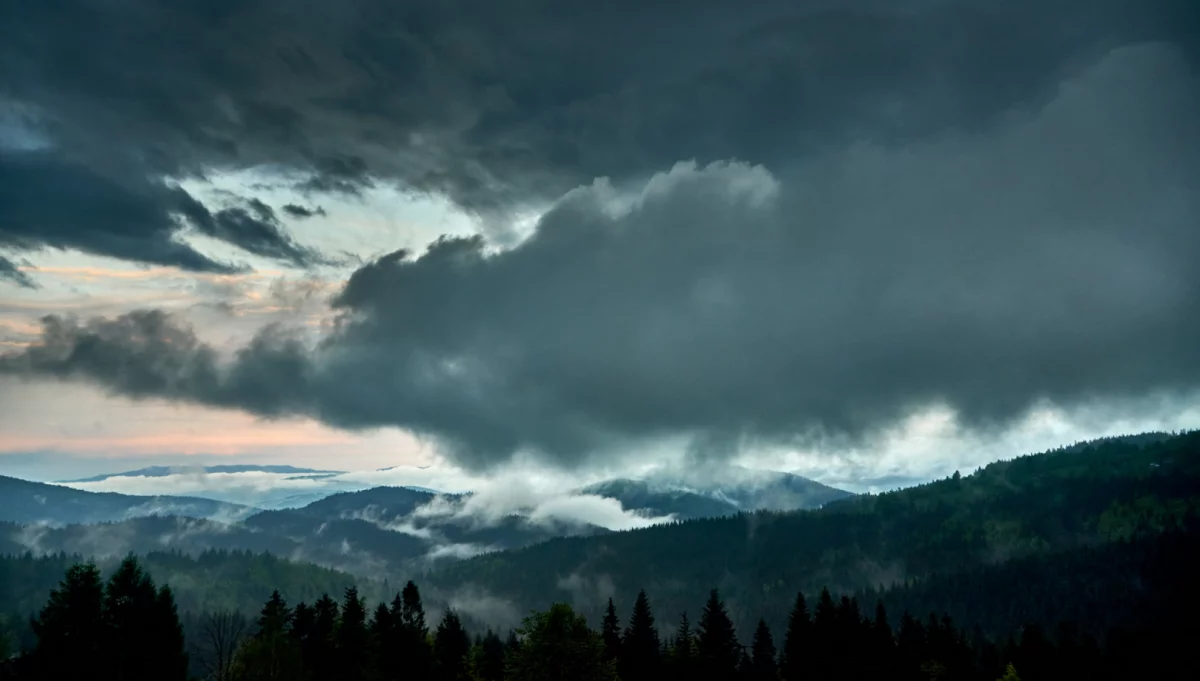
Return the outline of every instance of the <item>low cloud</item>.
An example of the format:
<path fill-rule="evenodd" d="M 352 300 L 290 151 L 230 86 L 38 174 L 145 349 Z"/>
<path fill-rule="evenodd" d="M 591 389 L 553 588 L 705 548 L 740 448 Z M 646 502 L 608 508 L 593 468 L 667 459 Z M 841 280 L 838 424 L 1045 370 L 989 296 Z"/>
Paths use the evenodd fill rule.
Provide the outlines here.
<path fill-rule="evenodd" d="M 671 516 L 650 517 L 623 508 L 618 500 L 574 492 L 561 479 L 537 481 L 528 470 L 516 470 L 490 480 L 470 494 L 457 497 L 437 497 L 414 511 L 412 516 L 433 523 L 459 523 L 475 527 L 491 527 L 516 516 L 531 524 L 549 529 L 565 529 L 569 533 L 591 526 L 612 530 L 627 530 L 673 521 Z"/>

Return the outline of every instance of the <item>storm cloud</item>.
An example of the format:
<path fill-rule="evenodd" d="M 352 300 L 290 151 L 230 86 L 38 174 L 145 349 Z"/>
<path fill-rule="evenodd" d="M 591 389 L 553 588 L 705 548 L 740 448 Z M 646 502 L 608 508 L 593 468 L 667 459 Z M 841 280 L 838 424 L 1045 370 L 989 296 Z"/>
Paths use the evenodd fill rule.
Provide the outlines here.
<path fill-rule="evenodd" d="M 268 166 L 304 192 L 355 192 L 377 181 L 441 195 L 482 216 L 549 205 L 526 240 L 499 250 L 484 236 L 441 239 L 422 252 L 394 252 L 358 269 L 332 303 L 340 321 L 314 343 L 296 331 L 272 326 L 233 356 L 223 357 L 180 319 L 155 310 L 95 321 L 47 316 L 41 341 L 0 359 L 2 373 L 90 381 L 122 395 L 197 402 L 275 417 L 302 415 L 350 429 L 397 426 L 436 438 L 458 464 L 481 470 L 525 452 L 570 465 L 661 437 L 690 435 L 699 450 L 733 454 L 746 441 L 784 442 L 816 433 L 858 437 L 930 406 L 950 406 L 969 426 L 1003 425 L 1045 399 L 1059 405 L 1194 388 L 1200 381 L 1200 196 L 1200 95 L 1193 2 L 817 2 L 756 4 L 753 10 L 715 2 L 692 3 L 685 22 L 665 3 L 423 3 L 354 2 L 313 6 L 248 0 L 87 7 L 89 21 L 64 23 L 40 3 L 14 8 L 26 32 L 0 27 L 0 56 L 11 95 L 36 107 L 51 137 L 95 164 L 91 150 L 142 149 L 137 166 L 169 177 L 215 169 Z M 201 230 L 265 255 L 297 259 L 256 238 L 237 238 L 184 212 Z M 227 222 L 240 235 L 242 218 L 274 224 L 250 203 Z"/>
<path fill-rule="evenodd" d="M 145 177 L 201 177 L 210 172 L 258 168 L 307 192 L 357 192 L 379 180 L 447 197 L 472 212 L 495 214 L 554 199 L 573 187 L 602 176 L 636 184 L 683 158 L 705 163 L 736 158 L 778 169 L 812 152 L 860 141 L 900 145 L 948 130 L 979 131 L 996 124 L 1015 106 L 1053 99 L 1059 84 L 1122 45 L 1153 40 L 1182 44 L 1193 61 L 1199 11 L 1192 0 L 1019 0 L 1002 3 L 979 0 L 820 0 L 760 2 L 751 9 L 716 0 L 690 2 L 685 16 L 676 2 L 566 2 L 539 0 L 514 5 L 477 0 L 363 0 L 300 4 L 278 0 L 182 0 L 178 2 L 63 0 L 33 3 L 7 2 L 0 11 L 0 89 L 59 158 L 108 175 L 119 170 Z M 127 257 L 165 259 L 160 238 L 150 254 L 131 248 Z M 56 198 L 69 203 L 87 187 L 68 183 Z M 295 254 L 275 243 L 266 252 L 295 260 Z M 200 267 L 193 256 L 177 255 L 180 266 Z"/>

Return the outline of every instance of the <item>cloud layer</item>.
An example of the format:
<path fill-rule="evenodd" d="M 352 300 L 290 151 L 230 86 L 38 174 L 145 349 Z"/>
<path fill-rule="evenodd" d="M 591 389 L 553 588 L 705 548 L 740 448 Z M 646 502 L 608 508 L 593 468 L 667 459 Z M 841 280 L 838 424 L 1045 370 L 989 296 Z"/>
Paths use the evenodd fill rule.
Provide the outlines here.
<path fill-rule="evenodd" d="M 258 0 L 99 3 L 89 0 L 9 4 L 0 11 L 0 185 L 0 245 L 15 249 L 68 248 L 196 270 L 228 269 L 174 239 L 183 225 L 257 254 L 304 266 L 314 255 L 292 242 L 275 220 L 245 208 L 205 216 L 195 201 L 162 181 L 261 167 L 282 183 L 310 192 L 357 192 L 380 181 L 441 195 L 479 214 L 504 214 L 603 175 L 635 182 L 685 157 L 710 162 L 735 157 L 777 168 L 805 154 L 854 142 L 902 144 L 947 130 L 981 131 L 999 122 L 1014 106 L 1050 100 L 1061 80 L 1112 49 L 1135 41 L 1166 40 L 1194 48 L 1197 8 L 1191 0 L 1015 1 L 998 4 L 976 0 L 763 2 L 749 12 L 714 0 L 692 3 L 683 21 L 677 4 L 663 0 L 582 5 L 539 0 L 514 7 L 476 0 L 351 0 L 334 5 Z"/>
<path fill-rule="evenodd" d="M 443 195 L 486 217 L 551 202 L 527 240 L 499 252 L 484 238 L 444 238 L 422 253 L 395 252 L 357 270 L 333 302 L 341 321 L 315 344 L 287 328 L 272 325 L 229 358 L 199 339 L 183 319 L 155 310 L 90 321 L 48 316 L 38 342 L 0 358 L 0 373 L 91 381 L 118 395 L 194 402 L 272 417 L 304 415 L 350 429 L 396 426 L 435 438 L 456 463 L 481 471 L 525 451 L 570 466 L 669 436 L 689 435 L 697 452 L 732 456 L 748 441 L 778 443 L 813 434 L 856 437 L 894 425 L 921 408 L 945 405 L 972 427 L 1009 424 L 1042 400 L 1062 404 L 1190 389 L 1200 381 L 1200 269 L 1193 264 L 1200 249 L 1200 115 L 1194 2 L 1024 2 L 770 3 L 731 16 L 726 3 L 699 3 L 684 23 L 666 3 L 612 4 L 567 9 L 559 3 L 525 2 L 517 11 L 486 3 L 356 2 L 295 12 L 271 0 L 86 9 L 90 21 L 66 24 L 38 5 L 14 10 L 24 31 L 0 28 L 4 84 L 54 146 L 8 153 L 2 163 L 68 176 L 84 195 L 125 211 L 128 202 L 89 187 L 100 179 L 197 175 L 209 169 L 267 166 L 308 192 L 353 191 L 383 181 Z M 174 229 L 160 216 L 178 213 L 198 230 L 256 253 L 303 264 L 307 257 L 274 226 L 274 210 L 250 199 L 214 213 L 154 179 L 135 186 L 139 248 L 159 249 L 128 257 L 166 260 Z M 17 249 L 53 244 L 53 230 L 17 227 L 0 236 Z M 14 192 L 15 214 L 71 222 Z M 61 237 L 81 249 L 113 229 Z M 115 146 L 148 151 L 108 158 Z"/>

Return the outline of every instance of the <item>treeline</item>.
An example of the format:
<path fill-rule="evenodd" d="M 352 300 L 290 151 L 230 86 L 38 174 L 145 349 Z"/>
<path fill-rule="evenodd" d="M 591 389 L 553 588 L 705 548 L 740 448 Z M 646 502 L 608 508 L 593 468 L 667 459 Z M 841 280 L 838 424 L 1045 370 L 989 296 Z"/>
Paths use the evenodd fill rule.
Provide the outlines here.
<path fill-rule="evenodd" d="M 597 629 L 565 603 L 532 614 L 503 638 L 494 631 L 469 633 L 454 610 L 446 610 L 435 626 L 428 622 L 418 587 L 411 581 L 388 603 L 369 604 L 352 586 L 337 601 L 325 594 L 311 603 L 289 604 L 275 591 L 252 623 L 231 612 L 208 613 L 190 652 L 203 678 L 212 681 L 613 681 L 863 681 L 879 679 L 963 681 L 1154 678 L 1159 679 L 1200 679 L 1200 668 L 1190 646 L 1196 629 L 1175 618 L 1109 632 L 1101 639 L 1082 632 L 1076 624 L 1063 623 L 1050 632 L 1035 624 L 997 640 L 960 629 L 948 615 L 917 618 L 905 612 L 893 622 L 881 599 L 868 614 L 854 596 L 833 597 L 825 588 L 810 602 L 802 593 L 795 595 L 784 630 L 778 639 L 764 620 L 740 636 L 718 591 L 713 588 L 694 622 L 684 612 L 669 626 L 658 625 L 647 593 L 640 591 L 624 624 L 611 598 Z M 94 564 L 73 565 L 31 624 L 36 639 L 32 647 L 0 666 L 0 677 L 9 681 L 39 679 L 137 681 L 186 681 L 189 677 L 188 652 L 171 590 L 160 587 L 130 556 L 105 584 Z"/>

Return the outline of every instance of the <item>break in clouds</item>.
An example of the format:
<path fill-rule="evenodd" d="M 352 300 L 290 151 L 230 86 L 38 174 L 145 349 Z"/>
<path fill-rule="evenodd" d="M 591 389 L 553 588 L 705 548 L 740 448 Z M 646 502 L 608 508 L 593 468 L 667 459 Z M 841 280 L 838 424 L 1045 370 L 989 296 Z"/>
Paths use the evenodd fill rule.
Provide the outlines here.
<path fill-rule="evenodd" d="M 0 145 L 0 175 L 33 187 L 0 189 L 0 244 L 17 254 L 61 247 L 201 270 L 222 268 L 174 238 L 190 228 L 253 252 L 304 266 L 324 256 L 291 240 L 279 218 L 309 213 L 242 197 L 238 206 L 210 210 L 168 183 L 171 179 L 254 167 L 313 196 L 385 183 L 446 197 L 493 228 L 518 211 L 548 205 L 530 236 L 506 248 L 503 235 L 443 239 L 421 253 L 396 252 L 357 269 L 332 302 L 340 323 L 315 343 L 284 327 L 270 327 L 231 357 L 221 356 L 180 319 L 152 309 L 108 320 L 46 317 L 40 341 L 0 359 L 4 374 L 90 381 L 120 395 L 194 402 L 273 417 L 308 416 L 348 429 L 396 426 L 436 438 L 458 464 L 482 470 L 526 451 L 567 465 L 662 436 L 693 435 L 699 451 L 731 454 L 745 441 L 783 442 L 813 434 L 860 437 L 930 405 L 949 405 L 971 426 L 1004 425 L 1044 399 L 1061 405 L 1189 390 L 1200 384 L 1200 194 L 1200 116 L 1194 2 L 976 2 L 695 4 L 684 17 L 674 4 L 353 2 L 314 7 L 301 17 L 270 0 L 88 6 L 91 20 L 66 24 L 36 2 L 6 10 L 0 25 L 1 84 L 23 117 L 18 132 L 41 143 Z"/>

